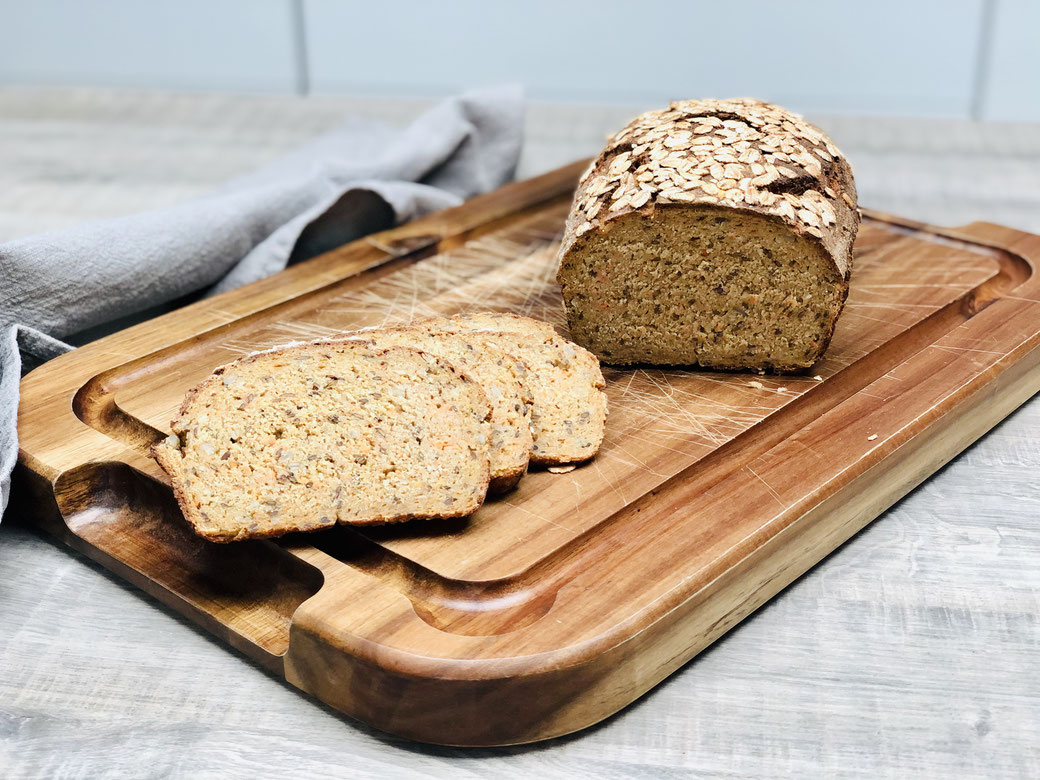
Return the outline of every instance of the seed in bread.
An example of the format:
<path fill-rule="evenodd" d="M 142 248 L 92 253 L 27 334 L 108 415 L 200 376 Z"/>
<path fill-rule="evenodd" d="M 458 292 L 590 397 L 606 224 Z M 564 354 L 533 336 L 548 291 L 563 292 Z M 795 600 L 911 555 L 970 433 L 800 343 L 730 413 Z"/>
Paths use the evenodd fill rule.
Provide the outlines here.
<path fill-rule="evenodd" d="M 221 368 L 190 392 L 172 425 L 173 435 L 153 448 L 154 457 L 170 476 L 181 510 L 199 535 L 214 541 L 274 536 L 291 531 L 310 531 L 341 523 L 357 525 L 469 515 L 482 504 L 489 481 L 489 402 L 477 384 L 446 363 L 416 350 L 400 347 L 377 349 L 361 341 L 347 341 L 287 347 L 253 355 Z"/>
<path fill-rule="evenodd" d="M 530 422 L 532 396 L 526 385 L 526 367 L 520 360 L 481 339 L 465 333 L 431 333 L 425 329 L 413 327 L 360 330 L 351 335 L 370 342 L 377 347 L 403 346 L 417 349 L 448 362 L 461 372 L 470 377 L 481 387 L 491 404 L 490 433 L 490 455 L 491 481 L 488 493 L 499 494 L 513 489 L 527 471 L 533 441 Z"/>
<path fill-rule="evenodd" d="M 596 454 L 604 439 L 607 402 L 603 389 L 605 385 L 598 359 L 586 350 L 558 335 L 549 323 L 511 314 L 488 312 L 424 321 L 418 325 L 434 332 L 466 332 L 482 338 L 486 343 L 519 357 L 529 368 L 527 383 L 533 397 L 532 419 L 533 443 L 531 463 L 541 465 L 558 465 L 586 461 Z"/>
<path fill-rule="evenodd" d="M 850 167 L 837 148 L 818 128 L 780 107 L 749 99 L 685 101 L 642 115 L 613 137 L 580 181 L 561 245 L 559 275 L 572 337 L 608 363 L 692 365 L 730 369 L 799 370 L 811 366 L 826 349 L 847 295 L 853 245 L 859 222 L 856 191 Z"/>

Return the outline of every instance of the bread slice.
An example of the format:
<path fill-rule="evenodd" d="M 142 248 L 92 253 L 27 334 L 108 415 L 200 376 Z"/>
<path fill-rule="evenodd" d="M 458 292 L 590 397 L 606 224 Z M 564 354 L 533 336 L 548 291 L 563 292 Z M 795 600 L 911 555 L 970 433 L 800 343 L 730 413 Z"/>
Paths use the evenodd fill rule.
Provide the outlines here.
<path fill-rule="evenodd" d="M 482 504 L 489 482 L 489 402 L 477 384 L 445 362 L 410 348 L 376 349 L 360 340 L 290 346 L 250 356 L 218 369 L 187 396 L 169 438 L 152 448 L 155 458 L 171 478 L 175 494 L 187 520 L 201 537 L 222 542 L 324 528 L 340 523 L 356 525 L 469 515 Z"/>
<path fill-rule="evenodd" d="M 432 332 L 465 332 L 482 339 L 484 343 L 517 356 L 528 366 L 527 384 L 533 396 L 532 424 L 533 440 L 531 463 L 539 465 L 556 465 L 582 462 L 591 458 L 597 453 L 605 435 L 607 400 L 604 392 L 605 382 L 596 356 L 561 337 L 548 323 L 511 314 L 486 312 L 424 321 L 416 324 Z"/>
<path fill-rule="evenodd" d="M 780 107 L 749 99 L 680 101 L 638 117 L 612 139 L 579 183 L 561 247 L 558 273 L 572 337 L 608 363 L 624 365 L 640 363 L 783 371 L 804 370 L 820 358 L 829 343 L 848 292 L 854 242 L 859 222 L 856 191 L 850 165 L 821 130 Z"/>
<path fill-rule="evenodd" d="M 357 331 L 354 335 L 380 348 L 395 346 L 411 347 L 448 362 L 479 385 L 489 399 L 491 406 L 490 431 L 490 468 L 491 480 L 488 493 L 500 494 L 515 487 L 527 470 L 533 442 L 530 421 L 532 396 L 526 385 L 526 366 L 518 359 L 479 338 L 466 333 L 432 333 L 422 328 L 400 327 Z"/>

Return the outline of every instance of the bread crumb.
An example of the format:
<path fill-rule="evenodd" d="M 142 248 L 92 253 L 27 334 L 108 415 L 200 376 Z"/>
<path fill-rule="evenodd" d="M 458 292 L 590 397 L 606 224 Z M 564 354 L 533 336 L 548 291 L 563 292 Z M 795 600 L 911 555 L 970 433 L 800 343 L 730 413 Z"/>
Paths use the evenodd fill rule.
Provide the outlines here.
<path fill-rule="evenodd" d="M 878 438 L 878 434 L 874 434 L 872 435 L 867 437 L 868 442 L 869 441 L 873 441 L 877 439 Z"/>
<path fill-rule="evenodd" d="M 576 465 L 570 464 L 572 465 L 556 466 L 550 467 L 547 469 L 550 473 L 559 474 L 568 473 L 576 469 Z"/>
<path fill-rule="evenodd" d="M 823 377 L 819 375 L 817 375 L 813 377 L 814 380 L 823 382 Z"/>
<path fill-rule="evenodd" d="M 750 387 L 752 387 L 758 389 L 763 389 L 764 385 L 760 382 L 756 381 L 752 381 L 748 383 Z"/>
<path fill-rule="evenodd" d="M 787 388 L 783 386 L 776 388 L 776 392 L 780 394 L 786 393 L 787 392 Z"/>

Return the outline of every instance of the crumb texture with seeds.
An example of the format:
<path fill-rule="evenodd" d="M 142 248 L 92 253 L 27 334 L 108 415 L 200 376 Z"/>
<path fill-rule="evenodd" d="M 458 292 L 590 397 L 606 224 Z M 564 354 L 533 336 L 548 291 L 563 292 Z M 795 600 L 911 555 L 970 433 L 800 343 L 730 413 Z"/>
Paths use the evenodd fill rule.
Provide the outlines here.
<path fill-rule="evenodd" d="M 477 384 L 450 365 L 418 350 L 398 346 L 379 349 L 358 340 L 335 343 L 298 345 L 255 354 L 218 369 L 187 396 L 168 438 L 153 448 L 153 454 L 169 476 L 185 517 L 201 537 L 221 542 L 281 535 L 290 531 L 312 531 L 339 523 L 357 525 L 470 515 L 483 503 L 490 479 L 489 401 Z"/>
<path fill-rule="evenodd" d="M 490 343 L 479 334 L 455 333 L 432 333 L 422 326 L 373 329 L 354 332 L 352 336 L 366 341 L 377 347 L 401 346 L 414 348 L 448 362 L 479 384 L 491 403 L 490 452 L 491 483 L 488 491 L 496 495 L 514 488 L 527 471 L 533 442 L 530 420 L 533 399 L 527 384 L 528 367 L 520 358 Z"/>
<path fill-rule="evenodd" d="M 533 437 L 531 464 L 554 466 L 583 462 L 591 459 L 598 451 L 603 441 L 608 410 L 604 379 L 598 359 L 587 350 L 560 336 L 549 323 L 509 313 L 482 312 L 424 321 L 422 326 L 434 332 L 454 333 L 463 332 L 482 339 L 485 344 L 518 356 L 528 366 L 527 381 L 533 400 L 531 423 Z"/>
<path fill-rule="evenodd" d="M 572 337 L 608 364 L 698 365 L 712 368 L 793 371 L 809 368 L 825 351 L 846 298 L 859 217 L 852 168 L 827 136 L 802 118 L 770 103 L 743 99 L 676 101 L 668 109 L 643 113 L 613 137 L 579 182 L 561 247 L 558 273 Z"/>
<path fill-rule="evenodd" d="M 487 494 L 514 489 L 532 462 L 565 473 L 596 455 L 604 439 L 607 408 L 604 380 L 596 356 L 560 336 L 550 324 L 518 315 L 488 312 L 421 320 L 406 326 L 364 329 L 256 352 L 220 368 L 187 395 L 168 438 L 153 448 L 153 455 L 169 476 L 185 517 L 202 538 L 223 542 L 323 529 L 338 524 L 362 525 L 467 516 L 481 506 Z"/>

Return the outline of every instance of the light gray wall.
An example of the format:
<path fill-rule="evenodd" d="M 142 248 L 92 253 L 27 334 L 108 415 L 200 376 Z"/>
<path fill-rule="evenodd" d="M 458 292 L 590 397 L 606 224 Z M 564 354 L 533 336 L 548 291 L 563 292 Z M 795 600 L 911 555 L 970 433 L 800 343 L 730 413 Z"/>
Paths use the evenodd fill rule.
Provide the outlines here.
<path fill-rule="evenodd" d="M 289 92 L 297 89 L 297 45 L 293 30 L 292 4 L 284 0 L 178 0 L 169 3 L 152 0 L 0 0 L 0 83 L 40 85 L 95 85 L 151 88 Z"/>
<path fill-rule="evenodd" d="M 992 20 L 992 34 L 988 37 L 990 51 L 985 60 L 982 83 L 980 91 L 981 115 L 988 118 L 1040 121 L 1040 0 L 999 0 L 996 13 Z"/>
<path fill-rule="evenodd" d="M 856 4 L 801 0 L 742 2 L 629 2 L 534 0 L 522 3 L 501 3 L 473 0 L 422 3 L 403 25 L 395 3 L 372 4 L 361 26 L 352 14 L 353 4 L 334 0 L 305 0 L 311 82 L 316 92 L 353 91 L 370 87 L 390 91 L 405 83 L 422 92 L 455 90 L 465 83 L 490 83 L 512 79 L 524 80 L 535 97 L 627 103 L 705 95 L 752 95 L 814 111 L 825 110 L 963 115 L 969 108 L 982 2 L 880 0 Z M 925 26 L 947 43 L 921 58 L 914 43 Z M 373 32 L 387 50 L 384 55 L 372 50 Z M 894 27 L 889 20 L 898 13 L 903 23 Z M 392 53 L 392 46 L 409 53 L 403 56 Z"/>
<path fill-rule="evenodd" d="M 860 113 L 1040 120 L 1040 3 L 1033 0 L 875 0 L 869 3 L 837 3 L 830 0 L 744 0 L 740 2 L 639 2 L 632 0 L 400 0 L 393 2 L 342 0 L 179 0 L 174 4 L 134 0 L 0 0 L 0 84 L 95 85 L 168 89 L 436 96 L 479 85 L 510 81 L 524 82 L 531 98 L 599 103 L 655 103 L 690 96 L 755 95 L 813 113 Z"/>

